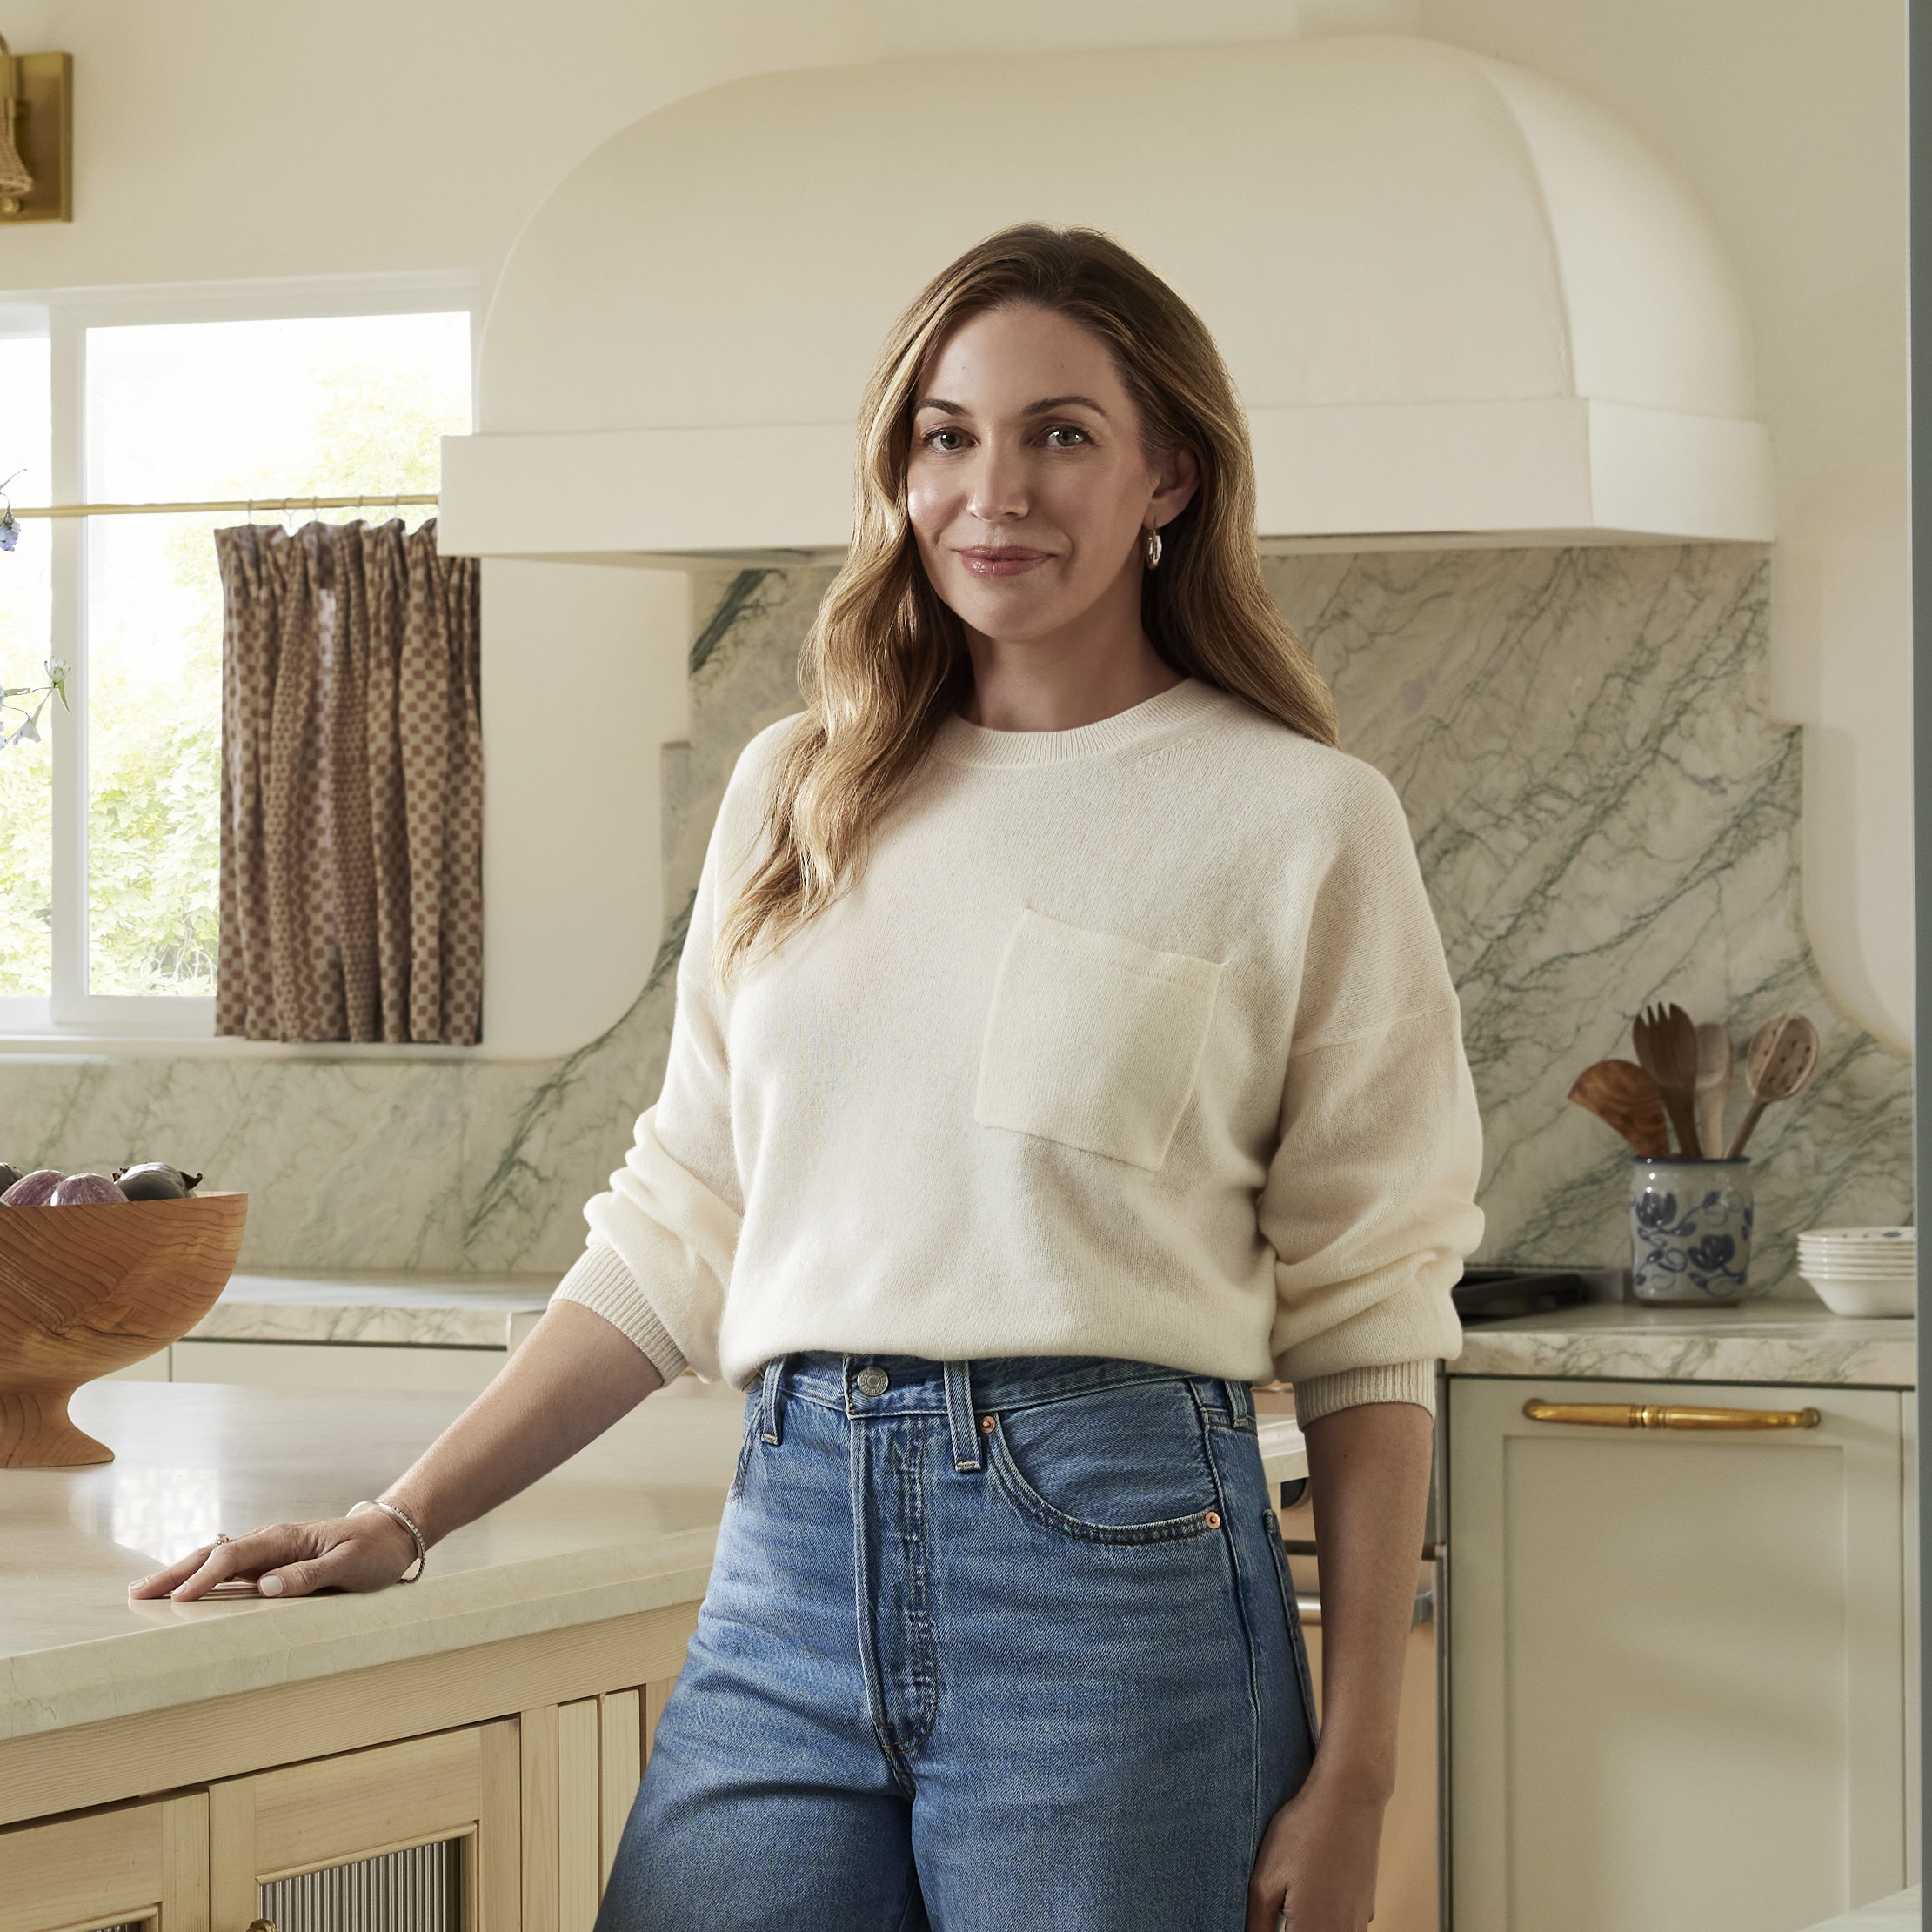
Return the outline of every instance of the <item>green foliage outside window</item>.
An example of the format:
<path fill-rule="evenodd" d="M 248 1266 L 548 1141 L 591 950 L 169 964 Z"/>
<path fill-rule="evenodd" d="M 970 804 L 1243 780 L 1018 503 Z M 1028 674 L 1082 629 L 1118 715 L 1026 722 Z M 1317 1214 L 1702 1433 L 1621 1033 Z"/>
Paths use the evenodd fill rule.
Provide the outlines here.
<path fill-rule="evenodd" d="M 89 692 L 89 991 L 104 994 L 212 993 L 217 953 L 222 593 L 211 531 L 231 517 L 178 518 L 139 575 L 110 599 L 96 588 Z M 386 514 L 378 492 L 431 493 L 440 486 L 439 436 L 469 428 L 468 394 L 422 369 L 333 360 L 314 373 L 321 394 L 304 458 L 241 475 L 211 494 L 273 497 L 371 493 L 369 521 Z M 47 744 L 21 743 L 0 752 L 0 993 L 45 993 L 51 900 Z M 11 684 L 45 658 L 45 638 L 7 636 L 0 622 L 0 678 Z M 167 625 L 167 677 L 157 679 L 140 627 L 150 605 Z M 44 544 L 49 525 L 29 525 L 23 544 Z M 117 612 L 129 612 L 122 635 L 103 634 Z M 18 552 L 0 559 L 0 570 L 25 561 Z"/>

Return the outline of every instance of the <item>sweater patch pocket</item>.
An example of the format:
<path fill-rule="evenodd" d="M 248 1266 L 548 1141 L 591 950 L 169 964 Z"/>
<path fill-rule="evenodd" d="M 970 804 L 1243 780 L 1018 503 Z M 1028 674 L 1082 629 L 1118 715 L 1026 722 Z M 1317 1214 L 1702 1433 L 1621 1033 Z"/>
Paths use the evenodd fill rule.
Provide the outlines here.
<path fill-rule="evenodd" d="M 1193 1089 L 1209 1030 L 1221 966 L 1191 955 L 1160 952 L 1120 936 L 1069 926 L 1026 909 L 1011 934 L 997 975 L 982 1050 L 974 1118 L 980 1126 L 1030 1134 L 1157 1172 Z"/>

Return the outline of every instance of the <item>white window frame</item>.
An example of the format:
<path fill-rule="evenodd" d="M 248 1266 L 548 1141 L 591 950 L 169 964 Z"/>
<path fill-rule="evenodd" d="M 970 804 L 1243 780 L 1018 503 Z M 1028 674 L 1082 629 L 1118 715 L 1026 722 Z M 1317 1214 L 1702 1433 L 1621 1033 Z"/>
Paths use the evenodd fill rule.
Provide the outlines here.
<path fill-rule="evenodd" d="M 215 1037 L 213 997 L 102 994 L 88 991 L 87 599 L 89 518 L 30 519 L 25 529 L 50 541 L 51 571 L 50 656 L 69 665 L 68 708 L 50 705 L 52 772 L 52 873 L 51 994 L 47 997 L 0 996 L 0 1044 L 177 1042 L 189 1050 L 262 1052 L 261 1045 Z M 473 421 L 482 310 L 479 277 L 468 271 L 446 271 L 57 291 L 0 295 L 0 305 L 18 325 L 23 309 L 45 315 L 51 397 L 51 501 L 91 502 L 87 469 L 86 331 L 105 326 L 462 311 L 471 316 Z M 308 1051 L 373 1056 L 462 1055 L 465 1049 L 316 1042 Z M 304 1049 L 271 1046 L 269 1052 L 284 1054 Z"/>

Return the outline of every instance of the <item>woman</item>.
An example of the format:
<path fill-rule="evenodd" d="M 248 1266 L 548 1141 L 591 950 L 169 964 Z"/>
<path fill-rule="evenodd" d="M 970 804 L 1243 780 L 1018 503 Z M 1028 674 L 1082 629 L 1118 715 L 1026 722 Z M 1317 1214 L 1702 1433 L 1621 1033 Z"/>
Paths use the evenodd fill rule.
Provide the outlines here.
<path fill-rule="evenodd" d="M 137 1588 L 189 1598 L 238 1573 L 273 1594 L 390 1583 L 430 1543 L 546 1472 L 687 1364 L 748 1389 L 746 1434 L 705 1607 L 605 1895 L 605 1932 L 746 1928 L 1186 1929 L 1358 1932 L 1368 1921 L 1429 1465 L 1434 1361 L 1459 1346 L 1447 1288 L 1478 1235 L 1479 1132 L 1451 986 L 1400 807 L 1386 782 L 1337 750 L 1328 693 L 1264 592 L 1254 541 L 1252 465 L 1233 389 L 1200 320 L 1143 264 L 1097 233 L 1019 227 L 974 247 L 923 291 L 886 342 L 861 414 L 858 531 L 802 659 L 806 711 L 753 740 L 726 792 L 692 913 L 665 1084 L 550 1312 L 496 1382 L 372 1510 L 204 1549 Z M 1324 1552 L 1326 1728 L 1318 1753 L 1300 1631 L 1257 1450 L 1249 1383 L 1280 1374 L 1297 1385 Z"/>

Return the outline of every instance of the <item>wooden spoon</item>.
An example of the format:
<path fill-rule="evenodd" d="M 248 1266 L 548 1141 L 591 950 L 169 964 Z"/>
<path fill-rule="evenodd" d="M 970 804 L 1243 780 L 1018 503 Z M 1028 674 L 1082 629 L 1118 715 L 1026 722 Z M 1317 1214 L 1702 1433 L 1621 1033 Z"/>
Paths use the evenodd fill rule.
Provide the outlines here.
<path fill-rule="evenodd" d="M 1697 1068 L 1696 1026 L 1682 1007 L 1674 1005 L 1646 1009 L 1633 1025 L 1633 1039 L 1640 1065 L 1655 1080 L 1676 1135 L 1681 1156 L 1693 1160 L 1703 1158 L 1694 1109 Z"/>
<path fill-rule="evenodd" d="M 1637 1154 L 1651 1159 L 1668 1158 L 1670 1145 L 1662 1099 L 1655 1081 L 1641 1066 L 1624 1060 L 1610 1060 L 1594 1064 L 1580 1073 L 1567 1096 L 1570 1101 L 1597 1115 L 1621 1134 Z"/>
<path fill-rule="evenodd" d="M 1821 1048 L 1819 1032 L 1809 1019 L 1797 1013 L 1781 1013 L 1766 1022 L 1753 1037 L 1746 1059 L 1746 1080 L 1755 1099 L 1728 1149 L 1727 1159 L 1740 1158 L 1767 1104 L 1793 1098 L 1807 1085 L 1815 1072 Z"/>
<path fill-rule="evenodd" d="M 1696 1026 L 1697 1063 L 1695 1097 L 1700 1140 L 1704 1147 L 1714 1151 L 1724 1144 L 1723 1126 L 1727 1101 L 1734 1075 L 1734 1046 L 1727 1028 L 1713 1022 Z"/>

